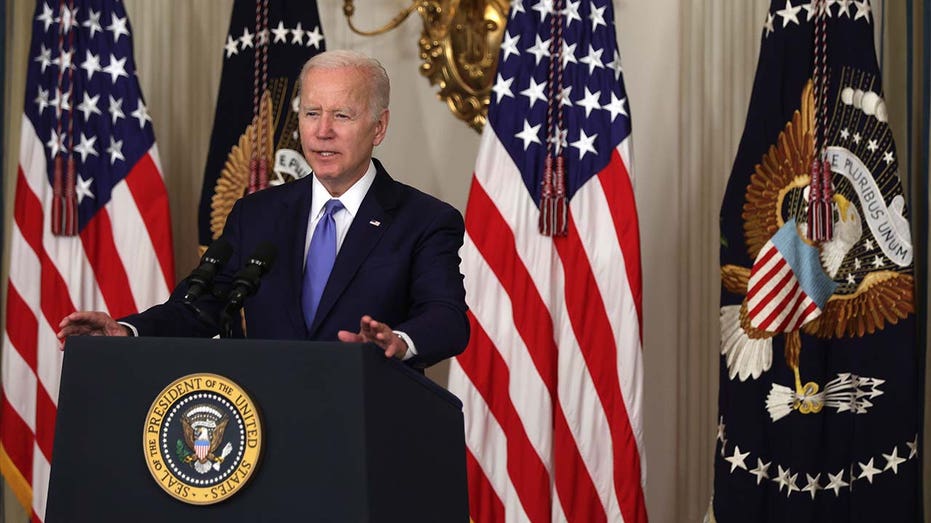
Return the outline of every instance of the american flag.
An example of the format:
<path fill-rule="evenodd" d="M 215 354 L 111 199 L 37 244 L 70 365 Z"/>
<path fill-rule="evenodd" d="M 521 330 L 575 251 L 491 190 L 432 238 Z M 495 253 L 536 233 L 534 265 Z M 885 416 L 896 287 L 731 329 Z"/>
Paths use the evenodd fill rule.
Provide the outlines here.
<path fill-rule="evenodd" d="M 35 520 L 44 518 L 62 357 L 55 335 L 60 320 L 75 309 L 108 311 L 114 318 L 132 313 L 166 299 L 174 281 L 168 200 L 160 169 L 151 120 L 140 91 L 134 63 L 129 23 L 123 4 L 118 1 L 63 0 L 37 3 L 28 69 L 13 225 L 10 240 L 10 268 L 2 367 L 2 406 L 0 412 L 0 463 L 7 482 Z"/>
<path fill-rule="evenodd" d="M 771 332 L 790 332 L 821 315 L 826 303 L 838 285 L 822 270 L 818 249 L 803 242 L 796 230 L 796 221 L 792 218 L 765 244 L 753 264 L 748 283 L 747 301 L 748 317 L 753 328 Z"/>
<path fill-rule="evenodd" d="M 482 138 L 466 213 L 466 236 L 462 253 L 472 333 L 469 348 L 451 364 L 449 388 L 464 401 L 471 518 L 476 522 L 647 521 L 643 490 L 644 480 L 641 343 L 641 278 L 638 225 L 630 171 L 630 118 L 615 33 L 611 0 L 525 0 L 513 1 L 500 53 L 488 119 Z M 565 236 L 545 236 L 538 231 L 545 159 L 552 149 L 561 149 L 565 164 L 565 189 L 569 213 Z M 561 122 L 560 132 L 547 132 L 548 123 Z"/>

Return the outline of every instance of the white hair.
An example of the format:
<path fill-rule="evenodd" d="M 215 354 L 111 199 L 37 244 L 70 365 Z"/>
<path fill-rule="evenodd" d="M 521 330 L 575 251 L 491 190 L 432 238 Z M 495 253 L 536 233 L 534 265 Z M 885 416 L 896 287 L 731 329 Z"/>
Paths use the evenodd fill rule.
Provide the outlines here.
<path fill-rule="evenodd" d="M 386 70 L 379 61 L 359 52 L 350 50 L 332 50 L 320 53 L 312 57 L 304 63 L 299 76 L 299 87 L 302 87 L 303 79 L 308 72 L 314 69 L 334 69 L 348 67 L 358 69 L 367 77 L 371 95 L 369 102 L 373 119 L 377 119 L 384 110 L 388 109 L 390 93 L 390 83 Z"/>

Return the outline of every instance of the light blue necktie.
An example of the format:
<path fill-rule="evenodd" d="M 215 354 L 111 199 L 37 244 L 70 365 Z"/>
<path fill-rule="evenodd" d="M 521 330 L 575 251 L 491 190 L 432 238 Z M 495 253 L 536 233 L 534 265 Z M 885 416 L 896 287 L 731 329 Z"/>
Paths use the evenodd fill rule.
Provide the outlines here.
<path fill-rule="evenodd" d="M 320 300 L 333 266 L 337 251 L 336 228 L 334 214 L 344 207 L 338 199 L 331 199 L 324 204 L 324 212 L 313 233 L 307 255 L 302 290 L 302 302 L 305 323 L 309 331 L 313 322 Z"/>

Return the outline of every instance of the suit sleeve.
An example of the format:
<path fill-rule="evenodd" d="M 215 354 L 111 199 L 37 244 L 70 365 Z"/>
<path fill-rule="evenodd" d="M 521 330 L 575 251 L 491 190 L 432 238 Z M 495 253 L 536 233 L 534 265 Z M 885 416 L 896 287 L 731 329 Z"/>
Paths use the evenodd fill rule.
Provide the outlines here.
<path fill-rule="evenodd" d="M 463 245 L 464 223 L 460 212 L 445 204 L 430 225 L 426 227 L 412 255 L 410 293 L 411 304 L 409 317 L 400 324 L 391 326 L 409 335 L 415 344 L 418 354 L 406 362 L 414 367 L 423 368 L 461 353 L 466 347 L 469 337 L 469 323 L 466 313 L 465 293 L 458 252 Z"/>
<path fill-rule="evenodd" d="M 140 313 L 130 315 L 117 320 L 134 326 L 140 336 L 205 337 L 213 337 L 219 333 L 218 322 L 220 311 L 224 305 L 223 301 L 207 292 L 192 305 L 185 304 L 183 298 L 187 291 L 188 286 L 186 281 L 182 281 L 174 290 L 166 302 L 152 307 Z M 239 233 L 239 224 L 242 212 L 242 200 L 238 200 L 229 214 L 222 236 L 233 246 L 234 252 L 230 259 L 221 269 L 214 280 L 214 289 L 227 289 L 232 281 L 234 272 L 241 264 L 242 257 Z M 235 328 L 234 335 L 241 333 L 241 328 Z"/>

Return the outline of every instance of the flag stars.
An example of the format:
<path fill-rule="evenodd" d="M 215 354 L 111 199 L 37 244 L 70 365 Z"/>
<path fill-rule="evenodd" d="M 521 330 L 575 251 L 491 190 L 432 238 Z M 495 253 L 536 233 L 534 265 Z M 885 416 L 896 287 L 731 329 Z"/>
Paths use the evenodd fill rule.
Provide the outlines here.
<path fill-rule="evenodd" d="M 778 469 L 777 477 L 772 480 L 779 485 L 779 493 L 785 488 L 787 489 L 787 498 L 794 491 L 799 491 L 796 483 L 798 474 L 791 475 L 791 468 L 783 469 L 781 465 L 777 465 Z"/>
<path fill-rule="evenodd" d="M 317 49 L 320 49 L 320 44 L 323 40 L 323 36 L 318 25 L 311 31 L 307 31 L 306 35 L 308 39 L 307 46 L 308 48 L 312 46 Z"/>
<path fill-rule="evenodd" d="M 592 74 L 596 68 L 605 68 L 601 58 L 602 52 L 603 54 L 603 49 L 596 50 L 590 45 L 588 55 L 580 59 L 580 62 L 589 66 L 589 74 Z"/>
<path fill-rule="evenodd" d="M 613 60 L 605 65 L 610 69 L 614 70 L 616 80 L 619 80 L 623 70 L 619 53 L 616 49 L 615 51 Z"/>
<path fill-rule="evenodd" d="M 249 48 L 254 48 L 254 35 L 248 31 L 248 27 L 243 28 L 243 32 L 242 36 L 238 39 L 240 43 L 242 50 L 244 50 L 248 47 Z"/>
<path fill-rule="evenodd" d="M 535 57 L 535 65 L 539 65 L 540 61 L 545 57 L 550 57 L 549 47 L 552 39 L 547 39 L 546 41 L 542 41 L 539 35 L 536 35 L 536 43 L 526 50 Z"/>
<path fill-rule="evenodd" d="M 90 50 L 86 50 L 86 56 L 85 61 L 81 63 L 80 67 L 85 70 L 89 81 L 93 78 L 94 73 L 102 71 L 100 64 L 100 61 L 98 56 L 91 53 Z"/>
<path fill-rule="evenodd" d="M 802 7 L 800 6 L 793 6 L 790 0 L 786 0 L 785 8 L 777 11 L 777 13 L 782 19 L 782 26 L 784 29 L 791 22 L 799 26 L 798 14 Z"/>
<path fill-rule="evenodd" d="M 101 70 L 111 76 L 111 83 L 115 83 L 119 77 L 128 77 L 125 67 L 126 58 L 118 59 L 111 52 L 109 64 Z"/>
<path fill-rule="evenodd" d="M 515 137 L 523 141 L 523 148 L 525 152 L 531 143 L 542 144 L 539 138 L 539 131 L 542 124 L 539 124 L 535 126 L 530 126 L 529 121 L 525 120 L 523 124 L 523 130 L 515 135 Z"/>
<path fill-rule="evenodd" d="M 230 58 L 233 54 L 238 54 L 238 39 L 234 39 L 230 36 L 228 36 L 227 42 L 224 47 L 226 54 L 226 58 Z"/>
<path fill-rule="evenodd" d="M 147 111 L 148 110 L 140 98 L 137 109 L 132 112 L 131 116 L 135 117 L 139 122 L 140 129 L 144 128 L 146 121 L 150 122 L 151 118 Z"/>
<path fill-rule="evenodd" d="M 38 89 L 38 94 L 34 101 L 38 106 L 38 110 L 40 117 L 44 111 L 49 105 L 49 91 L 42 89 L 40 86 Z"/>
<path fill-rule="evenodd" d="M 872 458 L 866 463 L 858 463 L 861 468 L 861 472 L 857 479 L 865 478 L 872 484 L 874 475 L 881 473 L 881 471 L 873 466 L 874 459 Z"/>
<path fill-rule="evenodd" d="M 611 102 L 604 108 L 610 112 L 612 123 L 619 115 L 628 116 L 625 106 L 626 102 L 626 97 L 618 98 L 612 91 L 611 96 Z"/>
<path fill-rule="evenodd" d="M 852 273 L 848 273 L 846 278 L 846 282 L 850 285 L 855 285 L 856 283 L 855 277 Z"/>
<path fill-rule="evenodd" d="M 868 0 L 859 1 L 861 0 L 856 0 L 855 4 L 857 11 L 854 17 L 854 20 L 858 20 L 864 17 L 868 23 L 870 20 L 871 7 Z"/>
<path fill-rule="evenodd" d="M 84 115 L 84 122 L 88 122 L 91 114 L 102 114 L 98 107 L 98 102 L 101 95 L 98 95 L 91 97 L 86 90 L 83 94 L 83 101 L 77 107 Z"/>
<path fill-rule="evenodd" d="M 109 154 L 111 166 L 118 160 L 125 161 L 125 158 L 122 152 L 123 140 L 115 140 L 111 135 L 110 141 L 110 145 L 106 151 Z"/>
<path fill-rule="evenodd" d="M 90 37 L 92 40 L 97 32 L 103 32 L 103 29 L 100 23 L 101 12 L 94 11 L 94 10 L 90 8 L 87 20 L 84 21 L 81 25 L 89 29 Z"/>
<path fill-rule="evenodd" d="M 726 436 L 725 438 L 726 425 L 722 416 L 719 417 L 719 422 L 717 426 L 716 440 L 720 441 L 724 444 L 726 444 Z"/>
<path fill-rule="evenodd" d="M 592 154 L 597 156 L 597 152 L 594 146 L 594 142 L 598 135 L 597 133 L 589 136 L 585 133 L 584 129 L 580 129 L 580 136 L 578 140 L 570 144 L 572 147 L 577 149 L 579 153 L 579 160 L 583 159 L 588 152 L 591 152 Z"/>
<path fill-rule="evenodd" d="M 806 18 L 806 22 L 810 22 L 817 14 L 817 6 L 813 5 L 816 3 L 814 1 L 803 4 L 801 7 L 807 12 Z"/>
<path fill-rule="evenodd" d="M 521 56 L 517 46 L 520 39 L 520 35 L 511 36 L 509 33 L 505 33 L 504 40 L 501 45 L 501 49 L 504 53 L 502 58 L 502 62 L 507 60 L 510 55 Z"/>
<path fill-rule="evenodd" d="M 764 463 L 761 459 L 757 458 L 757 466 L 749 472 L 755 476 L 756 476 L 756 484 L 759 485 L 763 479 L 770 479 L 768 472 L 771 462 Z"/>
<path fill-rule="evenodd" d="M 875 248 L 872 239 L 868 238 L 864 241 L 864 247 L 867 251 L 871 251 Z"/>
<path fill-rule="evenodd" d="M 98 156 L 98 153 L 94 147 L 97 137 L 92 135 L 89 139 L 84 133 L 80 133 L 80 143 L 76 146 L 74 146 L 74 151 L 81 155 L 81 162 L 84 163 L 88 155 Z"/>
<path fill-rule="evenodd" d="M 891 454 L 882 454 L 883 458 L 885 458 L 887 462 L 883 470 L 884 471 L 892 469 L 897 476 L 898 470 L 898 465 L 908 460 L 906 458 L 902 458 L 898 456 L 898 450 L 896 445 Z"/>
<path fill-rule="evenodd" d="M 878 148 L 878 143 L 876 140 L 872 139 L 868 141 L 867 149 L 871 152 L 875 152 Z"/>
<path fill-rule="evenodd" d="M 840 133 L 840 137 L 844 140 L 848 140 L 850 136 L 850 133 L 848 128 L 843 128 Z"/>
<path fill-rule="evenodd" d="M 503 98 L 508 97 L 514 97 L 511 88 L 514 78 L 504 79 L 499 72 L 495 84 L 492 89 L 496 96 L 496 102 L 500 103 Z"/>
<path fill-rule="evenodd" d="M 593 32 L 597 31 L 598 26 L 601 25 L 607 27 L 604 17 L 604 12 L 608 6 L 603 6 L 599 8 L 595 7 L 593 2 L 590 9 L 589 19 L 592 24 L 592 30 Z"/>
<path fill-rule="evenodd" d="M 70 93 L 62 93 L 61 89 L 56 88 L 54 99 L 50 101 L 50 105 L 56 109 L 56 117 L 60 119 L 62 111 L 66 111 L 71 109 L 70 100 Z"/>
<path fill-rule="evenodd" d="M 879 255 L 876 255 L 873 262 L 872 263 L 874 267 L 878 269 L 884 266 L 885 262 L 883 257 Z"/>
<path fill-rule="evenodd" d="M 853 0 L 837 0 L 838 8 L 838 17 L 845 16 L 850 17 L 850 11 L 849 13 L 850 5 Z"/>
<path fill-rule="evenodd" d="M 47 67 L 53 63 L 51 57 L 51 50 L 46 48 L 44 44 L 40 44 L 40 51 L 38 56 L 33 60 L 40 63 L 41 71 L 43 73 L 45 73 Z"/>
<path fill-rule="evenodd" d="M 539 84 L 532 78 L 530 78 L 530 83 L 528 88 L 520 92 L 520 94 L 527 97 L 531 111 L 537 101 L 541 101 L 545 102 L 547 98 L 545 92 L 546 86 L 546 82 L 540 82 Z"/>
<path fill-rule="evenodd" d="M 62 52 L 60 56 L 51 62 L 57 65 L 63 70 L 69 69 L 73 69 L 73 49 L 68 51 Z"/>
<path fill-rule="evenodd" d="M 305 32 L 302 27 L 302 23 L 298 22 L 295 27 L 295 28 L 291 30 L 292 38 L 291 43 L 294 44 L 303 45 L 303 39 Z"/>
<path fill-rule="evenodd" d="M 884 153 L 883 160 L 887 165 L 887 166 L 892 164 L 895 160 L 893 155 L 891 151 L 886 151 L 888 152 Z"/>
<path fill-rule="evenodd" d="M 43 3 L 42 9 L 43 11 L 36 19 L 44 24 L 44 30 L 47 31 L 54 21 L 53 14 L 54 13 L 50 6 L 49 7 L 47 3 Z"/>
<path fill-rule="evenodd" d="M 113 33 L 114 43 L 118 42 L 121 35 L 129 36 L 129 32 L 127 28 L 127 17 L 117 17 L 116 14 L 111 14 L 111 24 L 105 28 Z"/>
<path fill-rule="evenodd" d="M 859 145 L 862 139 L 862 137 L 858 132 L 853 134 L 853 142 L 858 145 Z"/>
<path fill-rule="evenodd" d="M 586 86 L 585 93 L 582 100 L 576 102 L 577 105 L 585 108 L 585 115 L 588 119 L 592 110 L 602 107 L 599 101 L 600 95 L 600 91 L 591 92 Z"/>
<path fill-rule="evenodd" d="M 279 21 L 278 25 L 270 31 L 274 36 L 273 43 L 287 43 L 287 38 L 289 31 L 284 25 L 282 21 Z"/>
<path fill-rule="evenodd" d="M 541 22 L 550 14 L 554 12 L 553 4 L 553 0 L 541 0 L 531 8 L 539 13 Z"/>
<path fill-rule="evenodd" d="M 568 63 L 578 63 L 575 53 L 577 45 L 577 43 L 570 44 L 569 46 L 564 39 L 562 42 L 562 67 L 565 68 L 567 67 Z"/>
<path fill-rule="evenodd" d="M 266 28 L 257 32 L 256 35 L 258 39 L 257 41 L 257 45 L 267 45 L 269 37 L 269 30 Z"/>
<path fill-rule="evenodd" d="M 731 464 L 730 472 L 732 473 L 738 468 L 745 470 L 747 470 L 747 467 L 745 463 L 745 459 L 749 456 L 750 452 L 741 453 L 739 447 L 735 445 L 733 454 L 729 457 L 724 459 Z"/>
<path fill-rule="evenodd" d="M 845 487 L 849 487 L 849 483 L 848 483 L 843 480 L 845 469 L 841 469 L 837 474 L 828 474 L 829 478 L 829 482 L 824 488 L 824 490 L 834 490 L 835 496 L 839 496 L 840 489 Z"/>
<path fill-rule="evenodd" d="M 119 118 L 125 118 L 125 114 L 122 110 L 122 99 L 114 99 L 111 94 L 109 97 L 109 104 L 108 111 L 111 115 L 112 123 L 114 126 Z"/>
<path fill-rule="evenodd" d="M 72 28 L 78 27 L 77 20 L 77 12 L 79 8 L 75 7 L 71 9 L 66 5 L 61 5 L 61 17 L 55 21 L 61 21 L 61 30 L 63 34 L 68 34 Z"/>
<path fill-rule="evenodd" d="M 574 105 L 571 98 L 572 85 L 563 87 L 558 98 L 560 103 L 560 107 L 570 107 L 570 108 Z"/>
<path fill-rule="evenodd" d="M 775 31 L 774 24 L 775 18 L 772 13 L 767 13 L 766 19 L 764 22 L 764 30 L 765 34 L 764 37 L 767 37 Z"/>
<path fill-rule="evenodd" d="M 75 187 L 78 204 L 80 205 L 85 197 L 89 197 L 92 199 L 96 198 L 90 188 L 90 187 L 93 182 L 93 177 L 89 178 L 85 180 L 83 176 L 79 176 Z"/>
<path fill-rule="evenodd" d="M 806 476 L 807 484 L 802 490 L 802 492 L 809 492 L 812 500 L 815 498 L 817 491 L 822 489 L 820 482 L 820 473 L 813 477 L 807 473 Z"/>
<path fill-rule="evenodd" d="M 579 14 L 579 7 L 582 0 L 579 0 L 574 2 L 570 0 L 566 2 L 566 7 L 562 10 L 562 14 L 566 17 L 565 26 L 566 28 L 570 28 L 573 21 L 576 20 L 581 22 L 582 18 Z"/>
<path fill-rule="evenodd" d="M 64 141 L 64 136 L 57 133 L 55 129 L 51 129 L 50 134 L 50 139 L 46 142 L 46 146 L 50 149 L 50 157 L 55 158 L 59 152 L 65 152 Z"/>
<path fill-rule="evenodd" d="M 909 455 L 907 459 L 911 459 L 918 456 L 918 436 L 916 435 L 913 441 L 905 442 L 909 449 Z"/>
<path fill-rule="evenodd" d="M 511 5 L 511 17 L 513 18 L 516 14 L 521 12 L 526 13 L 526 12 L 523 6 L 523 0 L 512 0 Z"/>
<path fill-rule="evenodd" d="M 568 146 L 568 129 L 561 129 L 556 131 L 548 138 L 547 142 L 554 145 L 557 154 L 560 154 L 562 150 Z"/>

